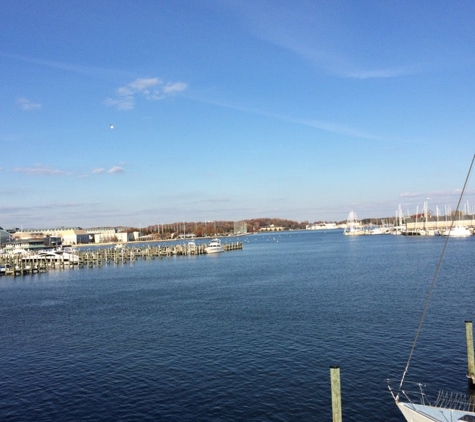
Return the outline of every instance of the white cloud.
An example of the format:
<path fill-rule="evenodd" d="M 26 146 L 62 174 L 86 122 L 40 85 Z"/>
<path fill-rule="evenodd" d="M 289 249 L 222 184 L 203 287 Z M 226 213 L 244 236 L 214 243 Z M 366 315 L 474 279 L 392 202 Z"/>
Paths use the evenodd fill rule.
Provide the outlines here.
<path fill-rule="evenodd" d="M 105 172 L 105 169 L 103 168 L 95 168 L 97 169 L 93 169 L 92 172 L 94 174 L 100 174 Z"/>
<path fill-rule="evenodd" d="M 399 196 L 403 198 L 414 198 L 423 196 L 425 194 L 418 192 L 404 192 L 399 195 Z"/>
<path fill-rule="evenodd" d="M 158 78 L 139 78 L 129 84 L 128 87 L 133 90 L 138 92 L 142 92 L 146 90 L 146 89 L 157 85 L 161 85 L 163 82 Z"/>
<path fill-rule="evenodd" d="M 140 78 L 135 80 L 124 86 L 117 88 L 116 93 L 116 97 L 112 98 L 107 98 L 104 102 L 105 105 L 115 107 L 119 110 L 130 110 L 135 107 L 136 97 L 141 96 L 152 101 L 160 100 L 165 98 L 178 92 L 182 92 L 187 88 L 187 84 L 182 82 L 169 82 L 164 85 L 164 81 L 156 77 L 154 78 Z"/>
<path fill-rule="evenodd" d="M 17 105 L 23 110 L 29 111 L 32 110 L 38 110 L 42 107 L 40 103 L 35 103 L 25 98 L 18 98 L 16 101 Z"/>
<path fill-rule="evenodd" d="M 114 174 L 117 173 L 123 173 L 125 172 L 124 168 L 123 168 L 119 166 L 116 166 L 112 167 L 112 168 L 108 170 L 108 173 Z"/>
<path fill-rule="evenodd" d="M 115 107 L 119 110 L 129 110 L 134 108 L 135 102 L 134 97 L 132 96 L 127 96 L 125 97 L 120 97 L 115 99 L 109 98 L 104 101 L 104 105 L 111 106 Z"/>
<path fill-rule="evenodd" d="M 184 91 L 187 87 L 187 84 L 186 84 L 182 82 L 178 82 L 174 83 L 169 83 L 163 88 L 163 92 L 167 94 L 171 94 L 171 93 Z"/>

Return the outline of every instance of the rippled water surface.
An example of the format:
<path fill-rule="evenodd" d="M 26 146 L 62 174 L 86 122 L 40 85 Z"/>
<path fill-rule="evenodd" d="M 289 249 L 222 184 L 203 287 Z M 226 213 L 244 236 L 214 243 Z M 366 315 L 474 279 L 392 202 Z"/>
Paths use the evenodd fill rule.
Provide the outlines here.
<path fill-rule="evenodd" d="M 174 257 L 87 269 L 66 270 L 16 278 L 0 277 L 0 420 L 24 421 L 77 420 L 104 421 L 130 420 L 145 421 L 304 421 L 331 420 L 331 406 L 329 366 L 341 366 L 343 421 L 403 421 L 392 401 L 385 379 L 392 378 L 397 385 L 404 369 L 426 297 L 445 238 L 408 238 L 396 236 L 344 237 L 340 231 L 298 232 L 243 237 L 244 249 L 211 256 Z M 475 286 L 474 237 L 450 241 L 423 329 L 412 360 L 407 382 L 418 381 L 456 391 L 466 392 L 466 353 L 464 320 L 473 319 Z"/>

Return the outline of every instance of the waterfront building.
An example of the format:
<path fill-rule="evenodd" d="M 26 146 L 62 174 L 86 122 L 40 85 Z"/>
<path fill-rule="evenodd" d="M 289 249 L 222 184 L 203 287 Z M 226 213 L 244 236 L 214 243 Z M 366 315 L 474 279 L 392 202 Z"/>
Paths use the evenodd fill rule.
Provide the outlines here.
<path fill-rule="evenodd" d="M 434 230 L 447 229 L 451 226 L 452 222 L 452 216 L 430 216 L 426 218 L 422 217 L 421 218 L 411 217 L 406 218 L 405 221 L 406 230 Z M 471 228 L 475 227 L 475 219 L 473 215 L 461 215 L 455 219 L 453 225 L 456 226 L 461 226 Z"/>
<path fill-rule="evenodd" d="M 89 234 L 83 229 L 78 227 L 76 228 L 71 228 L 59 227 L 61 228 L 45 229 L 25 229 L 17 230 L 12 236 L 15 240 L 34 239 L 42 238 L 43 240 L 48 237 L 51 238 L 58 238 L 62 244 L 74 245 L 79 244 L 86 244 L 90 242 Z"/>
<path fill-rule="evenodd" d="M 61 237 L 45 235 L 42 233 L 17 232 L 12 235 L 11 236 L 9 243 L 5 245 L 5 250 L 39 250 L 47 248 L 53 248 L 61 245 Z"/>
<path fill-rule="evenodd" d="M 137 236 L 134 236 L 134 233 L 129 233 L 121 229 L 114 227 L 98 227 L 87 229 L 86 231 L 90 237 L 92 243 L 102 243 L 119 242 L 124 243 L 130 241 L 137 240 L 134 238 L 139 236 L 137 231 Z"/>

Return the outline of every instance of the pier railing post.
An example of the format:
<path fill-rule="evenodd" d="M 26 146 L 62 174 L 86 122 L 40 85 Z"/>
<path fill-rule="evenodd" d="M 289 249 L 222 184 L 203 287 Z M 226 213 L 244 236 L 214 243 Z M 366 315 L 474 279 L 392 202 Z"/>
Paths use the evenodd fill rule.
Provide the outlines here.
<path fill-rule="evenodd" d="M 341 397 L 340 374 L 340 366 L 330 366 L 331 391 L 332 401 L 332 417 L 333 415 L 332 422 L 342 422 L 342 414 Z"/>
<path fill-rule="evenodd" d="M 465 321 L 466 335 L 467 352 L 468 368 L 468 372 L 467 376 L 469 381 L 469 387 L 473 389 L 475 388 L 475 357 L 474 353 L 473 332 L 473 326 L 472 321 Z"/>

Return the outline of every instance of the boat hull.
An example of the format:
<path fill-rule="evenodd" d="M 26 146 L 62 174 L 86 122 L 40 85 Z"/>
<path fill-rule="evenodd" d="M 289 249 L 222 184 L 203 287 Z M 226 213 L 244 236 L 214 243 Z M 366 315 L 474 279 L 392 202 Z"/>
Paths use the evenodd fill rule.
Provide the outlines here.
<path fill-rule="evenodd" d="M 224 250 L 221 246 L 219 247 L 207 247 L 206 249 L 206 253 L 209 254 L 214 254 L 224 252 Z"/>
<path fill-rule="evenodd" d="M 463 421 L 475 421 L 475 412 L 471 412 L 437 407 L 425 405 L 402 402 L 397 402 L 396 404 L 403 415 L 408 422 L 432 422 Z"/>
<path fill-rule="evenodd" d="M 469 229 L 465 227 L 458 226 L 451 229 L 445 230 L 442 234 L 443 236 L 458 237 L 467 237 L 472 235 L 472 234 Z"/>

